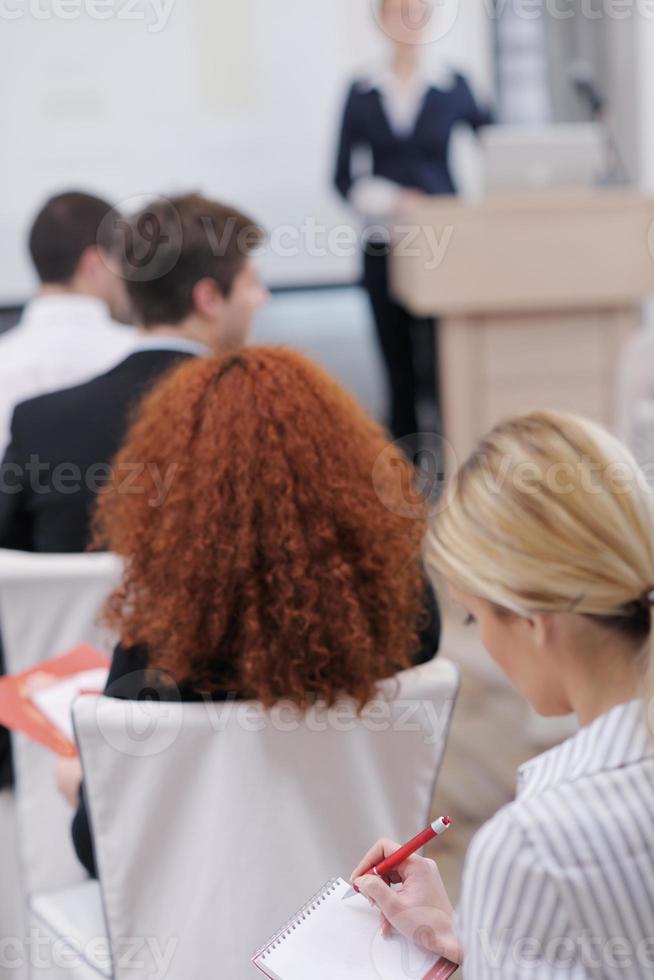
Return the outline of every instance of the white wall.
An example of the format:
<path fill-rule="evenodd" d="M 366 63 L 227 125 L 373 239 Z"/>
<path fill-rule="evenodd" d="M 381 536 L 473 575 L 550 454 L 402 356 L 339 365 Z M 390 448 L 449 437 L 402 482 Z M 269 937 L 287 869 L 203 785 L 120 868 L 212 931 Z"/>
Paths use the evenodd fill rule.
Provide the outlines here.
<path fill-rule="evenodd" d="M 270 229 L 285 223 L 301 228 L 309 217 L 329 228 L 349 217 L 330 188 L 334 146 L 341 103 L 349 77 L 384 53 L 383 40 L 372 13 L 372 0 L 176 0 L 26 0 L 10 0 L 0 14 L 0 128 L 3 144 L 0 166 L 0 305 L 23 300 L 33 285 L 23 243 L 29 219 L 45 196 L 76 185 L 127 202 L 134 196 L 199 189 L 245 207 Z M 447 0 L 459 9 L 454 27 L 438 45 L 440 51 L 468 72 L 481 90 L 489 91 L 492 74 L 488 23 L 483 0 Z M 268 279 L 278 284 L 351 280 L 358 270 L 355 258 L 300 253 L 267 258 Z M 53 7 L 67 11 L 70 18 L 52 17 Z M 24 14 L 7 21 L 6 9 Z M 464 150 L 462 167 L 471 171 Z M 111 16 L 97 20 L 98 9 Z"/>
<path fill-rule="evenodd" d="M 637 104 L 635 108 L 638 122 L 638 147 L 639 179 L 642 189 L 650 194 L 654 192 L 654 107 L 653 103 L 654 83 L 654 18 L 641 18 L 637 24 L 636 57 L 637 87 Z M 650 331 L 654 330 L 654 299 L 644 303 L 643 316 L 645 326 Z"/>
<path fill-rule="evenodd" d="M 638 103 L 636 108 L 639 126 L 639 157 L 641 186 L 648 191 L 654 191 L 654 19 L 644 19 L 638 24 L 637 37 L 637 53 Z"/>

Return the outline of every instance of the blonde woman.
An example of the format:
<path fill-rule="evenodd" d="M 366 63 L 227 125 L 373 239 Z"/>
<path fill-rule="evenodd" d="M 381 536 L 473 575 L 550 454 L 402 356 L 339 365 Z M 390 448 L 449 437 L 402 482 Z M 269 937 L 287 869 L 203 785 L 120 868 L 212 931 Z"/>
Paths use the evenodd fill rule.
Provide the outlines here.
<path fill-rule="evenodd" d="M 654 975 L 654 795 L 652 606 L 654 602 L 654 521 L 652 497 L 628 450 L 599 426 L 574 416 L 537 412 L 502 424 L 493 430 L 454 477 L 428 536 L 428 560 L 471 622 L 477 623 L 485 648 L 538 713 L 549 716 L 575 712 L 582 727 L 577 735 L 527 764 L 520 770 L 516 800 L 496 814 L 474 839 L 465 863 L 461 908 L 455 917 L 435 864 L 416 855 L 400 869 L 395 890 L 378 877 L 358 877 L 397 845 L 381 840 L 362 861 L 352 876 L 381 911 L 384 932 L 395 929 L 461 964 L 470 980 L 563 977 L 642 978 Z"/>

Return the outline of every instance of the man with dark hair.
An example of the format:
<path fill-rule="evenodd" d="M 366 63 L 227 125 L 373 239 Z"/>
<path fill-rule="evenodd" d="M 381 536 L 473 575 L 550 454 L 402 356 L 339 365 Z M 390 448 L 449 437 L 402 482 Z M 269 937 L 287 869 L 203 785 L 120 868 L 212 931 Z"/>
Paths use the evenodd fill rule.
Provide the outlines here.
<path fill-rule="evenodd" d="M 113 307 L 117 299 L 114 286 L 115 275 L 108 281 L 102 273 L 112 264 L 106 261 L 109 257 L 110 245 L 107 240 L 102 244 L 107 253 L 104 263 L 99 265 L 94 259 L 97 255 L 99 245 L 103 238 L 103 230 L 109 227 L 114 210 L 109 203 L 97 197 L 81 192 L 68 192 L 53 197 L 45 204 L 35 219 L 29 235 L 29 249 L 32 261 L 41 283 L 71 288 L 82 279 L 87 287 Z"/>
<path fill-rule="evenodd" d="M 11 426 L 11 441 L 0 470 L 0 546 L 38 552 L 81 552 L 87 547 L 92 504 L 107 480 L 109 464 L 119 448 L 133 408 L 159 378 L 186 357 L 235 351 L 245 344 L 255 312 L 267 297 L 251 254 L 261 240 L 261 230 L 243 214 L 194 194 L 170 200 L 159 199 L 129 220 L 116 217 L 112 234 L 117 242 L 126 287 L 140 330 L 128 357 L 101 376 L 77 386 L 38 397 L 16 407 Z"/>
<path fill-rule="evenodd" d="M 246 260 L 261 243 L 261 230 L 248 217 L 229 207 L 193 194 L 170 201 L 161 198 L 130 222 L 118 221 L 116 235 L 120 239 L 124 273 L 131 304 L 140 325 L 147 330 L 181 323 L 193 312 L 198 282 L 213 283 L 212 291 L 223 300 L 229 300 L 235 285 L 242 285 L 240 275 L 244 272 L 246 281 L 255 274 L 254 266 Z M 223 323 L 219 339 L 211 327 L 208 346 L 214 348 L 217 342 L 221 352 L 232 345 Z M 243 322 L 238 323 L 234 340 L 238 348 L 243 344 Z"/>
<path fill-rule="evenodd" d="M 108 232 L 112 224 L 113 208 L 107 201 L 82 192 L 69 192 L 52 197 L 37 215 L 29 236 L 30 253 L 40 284 L 36 297 L 26 306 L 20 323 L 0 339 L 0 453 L 6 448 L 11 414 L 15 405 L 22 400 L 90 378 L 123 358 L 134 342 L 134 332 L 111 318 L 127 316 L 128 302 Z"/>
<path fill-rule="evenodd" d="M 32 399 L 16 407 L 11 426 L 11 441 L 0 469 L 0 547 L 60 553 L 85 551 L 90 539 L 90 521 L 95 498 L 110 477 L 112 459 L 120 447 L 131 415 L 141 398 L 167 373 L 189 356 L 203 356 L 236 350 L 246 343 L 255 312 L 268 298 L 251 255 L 263 234 L 251 220 L 238 212 L 196 195 L 156 201 L 129 220 L 114 216 L 110 236 L 117 240 L 122 271 L 139 327 L 138 337 L 128 356 L 106 373 L 84 384 Z M 9 744 L 0 731 L 0 787 L 7 782 L 9 770 Z M 130 473 L 124 473 L 125 487 L 129 492 Z"/>

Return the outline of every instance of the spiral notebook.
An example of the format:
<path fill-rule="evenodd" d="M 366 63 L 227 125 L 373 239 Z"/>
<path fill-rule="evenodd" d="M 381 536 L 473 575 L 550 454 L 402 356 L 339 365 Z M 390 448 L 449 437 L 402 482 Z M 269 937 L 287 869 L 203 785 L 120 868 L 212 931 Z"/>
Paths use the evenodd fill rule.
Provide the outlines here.
<path fill-rule="evenodd" d="M 342 902 L 342 898 L 351 886 L 341 878 L 329 882 L 254 956 L 253 963 L 271 980 L 385 980 L 446 980 L 459 968 L 447 960 L 440 959 L 397 934 L 385 939 L 380 933 L 380 914 L 361 895 Z"/>

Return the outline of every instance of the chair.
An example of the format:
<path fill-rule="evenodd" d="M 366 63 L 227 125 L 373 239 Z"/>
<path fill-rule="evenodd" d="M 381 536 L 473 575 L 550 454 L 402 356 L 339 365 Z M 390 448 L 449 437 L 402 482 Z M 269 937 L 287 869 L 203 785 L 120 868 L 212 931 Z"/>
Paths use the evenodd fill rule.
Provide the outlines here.
<path fill-rule="evenodd" d="M 97 936 L 106 922 L 114 957 L 111 977 L 122 980 L 148 975 L 177 980 L 213 975 L 241 980 L 259 975 L 249 960 L 256 948 L 332 875 L 348 875 L 365 850 L 382 834 L 408 840 L 427 823 L 458 689 L 458 672 L 452 663 L 440 658 L 383 684 L 381 695 L 359 718 L 349 702 L 330 710 L 313 709 L 304 716 L 288 705 L 267 713 L 255 703 L 165 704 L 121 701 L 88 696 L 77 700 L 74 711 L 94 835 L 104 913 L 87 930 Z M 39 895 L 31 905 L 51 937 L 80 936 L 79 917 L 74 907 L 88 908 L 88 895 Z M 138 947 L 139 968 L 129 963 L 129 937 L 147 937 Z"/>
<path fill-rule="evenodd" d="M 14 794 L 8 789 L 2 789 L 0 793 L 0 870 L 1 879 L 0 890 L 0 941 L 13 937 L 17 939 L 25 935 L 24 910 L 21 902 L 20 871 L 17 856 L 17 843 Z M 12 980 L 24 980 L 26 973 L 20 948 L 9 951 L 9 958 L 14 968 L 11 973 Z"/>
<path fill-rule="evenodd" d="M 96 624 L 103 601 L 120 579 L 121 561 L 112 554 L 75 555 L 40 555 L 0 550 L 0 621 L 7 673 L 18 673 L 60 653 L 66 652 L 83 641 L 109 652 L 112 645 L 109 634 Z M 12 737 L 16 783 L 15 797 L 19 841 L 20 875 L 25 895 L 62 887 L 84 879 L 70 841 L 71 810 L 55 789 L 56 756 L 18 734 Z"/>

